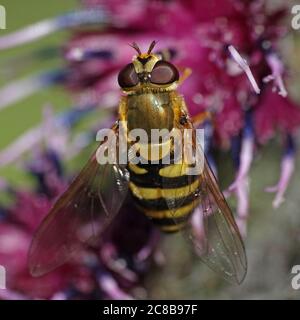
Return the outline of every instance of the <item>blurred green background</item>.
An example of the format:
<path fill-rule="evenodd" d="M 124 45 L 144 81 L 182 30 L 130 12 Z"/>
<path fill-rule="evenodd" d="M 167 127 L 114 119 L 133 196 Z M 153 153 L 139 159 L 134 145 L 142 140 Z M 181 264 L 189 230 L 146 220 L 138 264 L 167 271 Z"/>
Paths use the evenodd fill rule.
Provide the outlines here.
<path fill-rule="evenodd" d="M 276 183 L 279 175 L 281 150 L 280 139 L 276 139 L 259 151 L 257 158 L 254 162 L 251 173 L 251 208 L 250 212 L 248 236 L 245 242 L 249 261 L 249 268 L 247 278 L 241 286 L 234 286 L 226 283 L 199 262 L 193 261 L 187 252 L 185 243 L 180 235 L 166 237 L 163 245 L 165 249 L 166 259 L 165 265 L 161 268 L 157 268 L 146 278 L 146 286 L 150 294 L 150 298 L 160 299 L 171 298 L 215 299 L 259 299 L 300 298 L 300 291 L 293 290 L 291 286 L 291 267 L 296 264 L 300 264 L 300 188 L 299 155 L 296 171 L 284 202 L 277 211 L 272 208 L 272 195 L 263 192 L 264 187 Z M 52 87 L 27 98 L 11 106 L 0 112 L 0 151 L 21 134 L 42 120 L 42 107 L 47 103 L 51 103 L 56 111 L 62 110 L 71 104 L 71 97 L 60 87 Z M 14 79 L 60 67 L 64 63 L 59 56 L 43 61 L 27 61 L 26 57 L 32 52 L 47 47 L 62 46 L 71 34 L 65 31 L 61 31 L 31 44 L 0 52 L 0 86 L 2 87 Z M 54 16 L 79 7 L 79 1 L 71 0 L 44 2 L 36 0 L 27 0 L 23 2 L 15 0 L 7 0 L 0 3 L 5 6 L 7 13 L 7 30 L 0 30 L 0 36 L 13 31 L 36 21 Z M 300 102 L 299 78 L 300 64 L 300 31 L 291 32 L 287 38 L 282 40 L 282 51 L 291 71 L 291 75 L 288 86 L 291 94 Z M 12 184 L 23 185 L 28 183 L 28 177 L 12 164 L 4 168 L 0 168 L 0 176 L 9 180 Z M 218 160 L 225 164 L 221 166 L 220 180 L 224 188 L 232 181 L 233 170 L 226 154 L 219 154 Z M 19 64 L 25 64 L 15 75 L 7 72 L 6 65 L 14 57 L 19 57 Z M 82 166 L 86 157 L 82 156 Z M 142 291 L 136 294 L 143 296 Z"/>

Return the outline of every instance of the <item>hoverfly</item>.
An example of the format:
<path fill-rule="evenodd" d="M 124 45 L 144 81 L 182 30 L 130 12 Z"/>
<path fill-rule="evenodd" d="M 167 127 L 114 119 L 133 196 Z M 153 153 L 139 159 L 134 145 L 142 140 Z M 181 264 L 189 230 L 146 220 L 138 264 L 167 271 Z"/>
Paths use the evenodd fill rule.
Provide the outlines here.
<path fill-rule="evenodd" d="M 118 213 L 128 194 L 140 212 L 150 218 L 161 231 L 167 233 L 182 231 L 196 248 L 201 247 L 198 253 L 203 261 L 214 270 L 230 281 L 241 282 L 245 277 L 247 266 L 246 255 L 241 237 L 231 211 L 219 187 L 215 177 L 203 153 L 204 164 L 202 172 L 196 175 L 186 175 L 186 163 L 179 164 L 162 164 L 161 160 L 156 163 L 99 164 L 95 152 L 86 165 L 64 193 L 58 199 L 40 226 L 32 242 L 29 254 L 29 268 L 33 276 L 40 276 L 65 263 L 82 244 L 92 244 L 102 236 Z M 183 98 L 176 90 L 181 80 L 178 69 L 160 55 L 151 53 L 156 42 L 152 42 L 147 53 L 142 53 L 136 44 L 131 45 L 137 52 L 132 61 L 121 70 L 118 76 L 118 82 L 124 94 L 121 99 L 119 107 L 119 117 L 112 129 L 117 138 L 117 143 L 121 138 L 118 133 L 119 122 L 126 123 L 128 131 L 141 128 L 148 132 L 154 129 L 190 129 L 195 131 Z M 196 211 L 201 212 L 205 234 L 205 241 L 198 239 L 191 225 L 191 219 Z M 196 149 L 197 141 L 192 139 L 192 148 Z M 127 135 L 125 139 L 129 143 Z"/>

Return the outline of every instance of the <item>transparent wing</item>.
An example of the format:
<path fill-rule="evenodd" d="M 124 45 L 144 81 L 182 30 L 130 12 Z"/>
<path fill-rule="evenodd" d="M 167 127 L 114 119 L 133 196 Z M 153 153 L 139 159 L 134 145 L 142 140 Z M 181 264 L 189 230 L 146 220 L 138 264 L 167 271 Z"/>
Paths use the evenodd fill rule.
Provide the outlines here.
<path fill-rule="evenodd" d="M 52 270 L 66 262 L 74 252 L 80 248 L 83 244 L 90 244 L 100 237 L 103 232 L 118 212 L 127 194 L 129 177 L 127 169 L 116 164 L 99 164 L 94 154 L 80 173 L 74 180 L 66 191 L 60 196 L 47 216 L 43 221 L 37 231 L 32 242 L 29 252 L 29 265 L 30 271 L 33 276 L 40 276 Z"/>
<path fill-rule="evenodd" d="M 212 269 L 228 280 L 240 283 L 245 277 L 247 266 L 246 256 L 243 242 L 231 211 L 219 187 L 215 177 L 205 157 L 200 144 L 194 136 L 192 143 L 195 157 L 199 160 L 197 162 L 203 169 L 196 175 L 192 175 L 186 174 L 186 163 L 178 164 L 174 169 L 178 170 L 174 176 L 183 176 L 185 188 L 173 188 L 172 197 L 164 196 L 165 201 L 174 219 L 176 225 L 176 219 L 181 207 L 186 206 L 193 211 L 189 222 L 184 230 L 185 235 L 193 244 L 199 257 Z M 163 177 L 162 182 L 164 188 L 168 185 Z"/>
<path fill-rule="evenodd" d="M 219 187 L 215 177 L 206 160 L 205 162 L 203 173 L 200 178 L 201 182 L 199 190 L 195 195 L 195 211 L 188 227 L 185 231 L 188 237 L 192 242 L 196 250 L 196 252 L 205 263 L 212 269 L 218 273 L 223 275 L 224 278 L 231 282 L 241 283 L 246 275 L 247 267 L 247 260 L 243 242 L 231 211 Z"/>
<path fill-rule="evenodd" d="M 174 224 L 178 223 L 177 217 L 184 212 L 186 218 L 190 217 L 183 234 L 188 241 L 193 247 L 200 258 L 204 262 L 212 269 L 223 276 L 227 280 L 240 283 L 244 279 L 247 268 L 247 261 L 243 242 L 231 211 L 219 187 L 215 177 L 206 159 L 201 145 L 203 145 L 200 139 L 204 137 L 198 136 L 187 114 L 186 108 L 183 98 L 174 101 L 175 124 L 174 127 L 180 129 L 182 133 L 181 137 L 185 137 L 183 144 L 183 157 L 184 161 L 175 168 L 178 172 L 174 175 L 179 185 L 178 176 L 183 176 L 179 179 L 185 187 L 183 188 L 176 188 L 171 192 L 163 192 L 164 201 L 173 218 Z M 191 168 L 190 164 L 194 162 L 196 171 L 194 170 L 188 172 L 185 170 L 188 162 L 190 170 Z M 162 177 L 163 190 L 169 186 L 168 179 Z M 187 210 L 182 210 L 184 205 Z"/>

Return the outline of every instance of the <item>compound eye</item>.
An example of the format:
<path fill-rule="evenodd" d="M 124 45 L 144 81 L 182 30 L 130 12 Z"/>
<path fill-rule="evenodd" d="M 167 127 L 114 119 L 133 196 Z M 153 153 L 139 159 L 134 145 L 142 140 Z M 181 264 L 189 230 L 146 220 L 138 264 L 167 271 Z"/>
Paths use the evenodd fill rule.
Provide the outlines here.
<path fill-rule="evenodd" d="M 139 81 L 138 77 L 135 71 L 134 67 L 135 66 L 131 63 L 127 65 L 119 72 L 118 79 L 119 86 L 123 88 L 133 87 L 137 85 Z"/>
<path fill-rule="evenodd" d="M 170 84 L 178 80 L 179 78 L 179 73 L 175 66 L 170 63 L 166 61 L 158 61 L 155 65 L 151 73 L 151 82 L 155 84 Z"/>

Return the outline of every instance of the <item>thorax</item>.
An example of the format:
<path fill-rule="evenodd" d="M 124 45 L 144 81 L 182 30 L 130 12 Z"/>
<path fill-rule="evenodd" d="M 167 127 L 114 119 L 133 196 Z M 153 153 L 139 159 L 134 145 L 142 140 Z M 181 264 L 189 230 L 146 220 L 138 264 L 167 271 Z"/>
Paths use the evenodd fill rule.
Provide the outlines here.
<path fill-rule="evenodd" d="M 127 112 L 128 130 L 138 129 L 143 129 L 148 133 L 146 134 L 151 134 L 151 129 L 165 129 L 172 130 L 174 123 L 173 98 L 174 92 L 156 92 L 158 93 L 151 92 L 147 93 L 135 94 L 128 96 L 127 103 Z"/>

